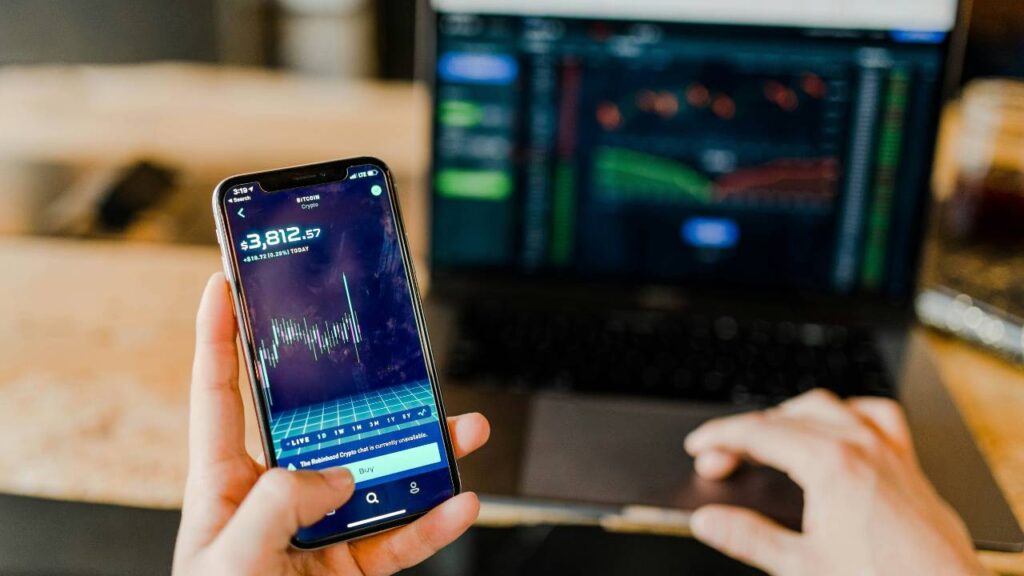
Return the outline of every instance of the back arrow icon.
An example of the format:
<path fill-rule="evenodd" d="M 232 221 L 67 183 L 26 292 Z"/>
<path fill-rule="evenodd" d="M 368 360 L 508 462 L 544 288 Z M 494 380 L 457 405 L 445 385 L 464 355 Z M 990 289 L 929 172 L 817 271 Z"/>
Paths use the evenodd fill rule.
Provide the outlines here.
<path fill-rule="evenodd" d="M 241 218 L 245 218 L 244 211 L 244 207 L 242 208 L 240 208 L 237 213 Z"/>

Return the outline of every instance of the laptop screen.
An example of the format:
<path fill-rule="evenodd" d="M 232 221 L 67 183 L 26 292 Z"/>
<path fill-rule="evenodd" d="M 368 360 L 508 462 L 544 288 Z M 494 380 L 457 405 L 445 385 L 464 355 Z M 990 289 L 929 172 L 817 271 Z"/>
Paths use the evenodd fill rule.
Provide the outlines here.
<path fill-rule="evenodd" d="M 439 271 L 654 284 L 848 296 L 865 295 L 903 302 L 913 289 L 947 52 L 957 11 L 956 0 L 841 0 L 834 2 L 731 0 L 633 0 L 626 2 L 587 0 L 434 0 L 437 17 L 432 189 L 432 266 Z"/>

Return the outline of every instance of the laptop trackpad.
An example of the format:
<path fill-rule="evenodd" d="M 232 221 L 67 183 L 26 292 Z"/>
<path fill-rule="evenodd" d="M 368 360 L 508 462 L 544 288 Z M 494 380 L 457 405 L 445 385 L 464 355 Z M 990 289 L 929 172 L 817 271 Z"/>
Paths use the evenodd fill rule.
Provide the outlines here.
<path fill-rule="evenodd" d="M 782 474 L 763 468 L 746 467 L 726 482 L 714 482 L 699 478 L 693 472 L 692 462 L 683 449 L 683 440 L 688 432 L 707 419 L 729 413 L 728 407 L 615 398 L 586 398 L 578 396 L 538 395 L 534 398 L 528 430 L 520 492 L 525 497 L 585 504 L 626 505 L 645 505 L 690 511 L 703 504 L 713 502 L 743 505 L 757 509 L 790 526 L 799 527 L 802 497 L 799 489 Z"/>

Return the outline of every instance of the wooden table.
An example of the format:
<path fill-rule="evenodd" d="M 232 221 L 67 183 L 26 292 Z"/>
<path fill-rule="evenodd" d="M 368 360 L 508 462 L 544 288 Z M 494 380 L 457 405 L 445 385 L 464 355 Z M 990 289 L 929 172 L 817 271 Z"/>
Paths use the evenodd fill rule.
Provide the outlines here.
<path fill-rule="evenodd" d="M 194 312 L 205 279 L 221 266 L 215 248 L 138 243 L 87 242 L 0 237 L 0 438 L 0 491 L 68 499 L 168 508 L 179 507 L 185 473 L 188 384 L 192 353 Z M 172 161 L 199 181 L 215 180 L 227 174 L 261 167 L 369 152 L 384 155 L 406 180 L 398 182 L 415 253 L 424 247 L 423 194 L 419 184 L 426 162 L 425 134 L 426 102 L 423 91 L 406 86 L 359 84 L 346 86 L 245 71 L 215 71 L 185 67 L 144 67 L 138 70 L 68 69 L 0 73 L 0 162 L 44 160 L 86 164 L 146 152 Z M 959 343 L 931 334 L 927 336 L 945 379 L 1020 519 L 1024 514 L 1024 371 Z M 986 564 L 1007 573 L 1024 574 L 1024 555 L 983 553 Z M 208 186 L 196 190 L 197 212 L 208 211 Z M 493 506 L 484 512 L 488 523 L 509 519 Z M 250 418 L 248 439 L 251 451 L 258 451 L 257 435 Z M 299 138 L 313 130 L 317 138 Z"/>

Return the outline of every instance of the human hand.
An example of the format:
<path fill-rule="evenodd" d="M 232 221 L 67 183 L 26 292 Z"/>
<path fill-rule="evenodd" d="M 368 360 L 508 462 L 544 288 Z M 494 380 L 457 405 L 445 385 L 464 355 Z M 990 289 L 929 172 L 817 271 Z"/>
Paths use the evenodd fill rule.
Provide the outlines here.
<path fill-rule="evenodd" d="M 962 576 L 986 574 L 974 551 L 967 530 L 955 512 L 937 494 L 918 466 L 907 424 L 898 403 L 880 398 L 859 398 L 843 401 L 829 392 L 813 390 L 773 409 L 711 420 L 686 437 L 686 450 L 695 457 L 697 474 L 710 479 L 721 479 L 732 473 L 744 458 L 779 469 L 804 489 L 803 533 L 795 533 L 752 511 L 726 505 L 707 505 L 694 512 L 690 525 L 696 538 L 732 557 L 779 576 L 828 575 L 883 576 L 917 574 Z"/>
<path fill-rule="evenodd" d="M 173 568 L 174 575 L 377 575 L 390 574 L 423 561 L 462 534 L 478 516 L 480 502 L 474 493 L 464 493 L 452 498 L 409 525 L 374 536 L 313 551 L 300 551 L 290 547 L 290 539 L 300 527 L 312 524 L 347 501 L 354 489 L 352 477 L 343 467 L 322 472 L 291 472 L 281 469 L 268 470 L 248 455 L 244 443 L 244 411 L 238 387 L 238 365 L 235 324 L 225 278 L 219 272 L 208 281 L 197 316 L 197 339 L 191 392 L 189 470 Z M 465 455 L 484 445 L 489 435 L 489 422 L 477 413 L 447 419 L 457 458 Z"/>

